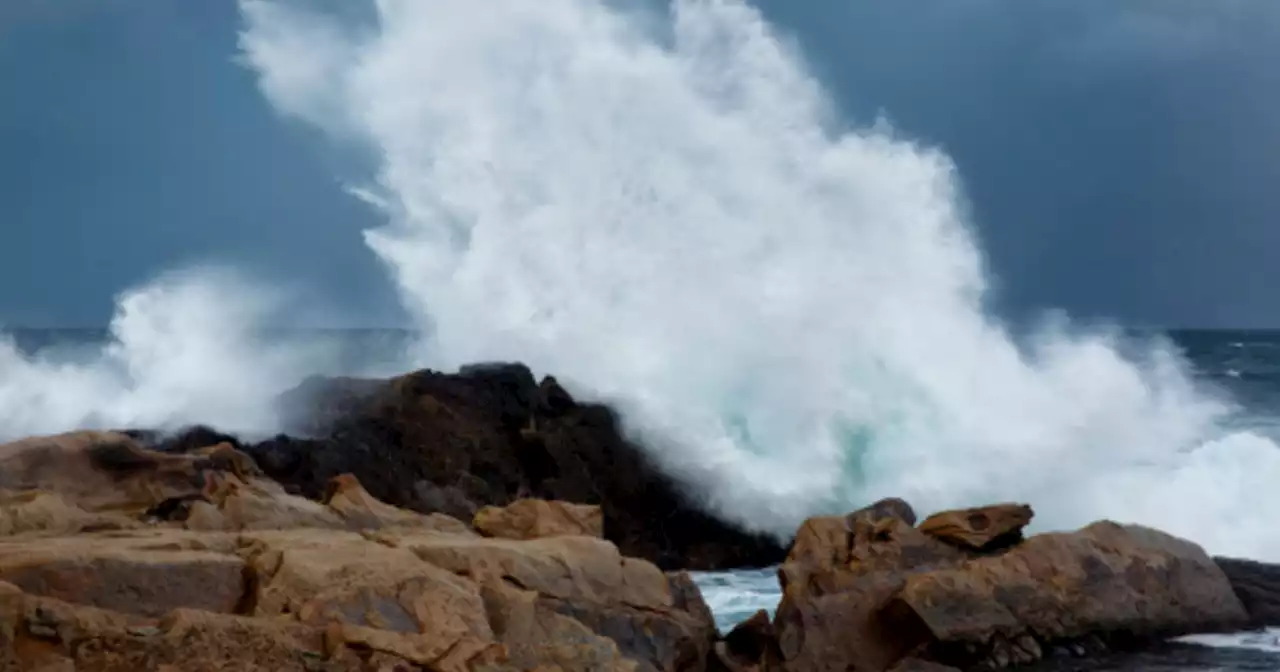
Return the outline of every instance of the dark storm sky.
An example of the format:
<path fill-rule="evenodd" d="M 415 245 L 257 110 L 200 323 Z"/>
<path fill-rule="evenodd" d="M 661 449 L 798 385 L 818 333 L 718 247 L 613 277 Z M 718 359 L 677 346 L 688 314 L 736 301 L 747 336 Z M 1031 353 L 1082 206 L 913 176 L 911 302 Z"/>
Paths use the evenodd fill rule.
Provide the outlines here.
<path fill-rule="evenodd" d="M 767 15 L 795 38 L 852 120 L 867 121 L 882 110 L 903 132 L 943 147 L 959 165 L 976 225 L 1000 282 L 1000 305 L 1012 315 L 1051 306 L 1082 316 L 1169 326 L 1280 326 L 1280 12 L 1280 0 L 759 0 Z M 106 322 L 114 293 L 176 265 L 198 261 L 232 262 L 270 279 L 304 283 L 327 296 L 351 326 L 392 324 L 399 320 L 389 282 L 360 240 L 360 230 L 378 222 L 338 188 L 340 162 L 304 131 L 281 123 L 257 92 L 252 73 L 234 64 L 238 18 L 232 0 L 0 0 L 0 325 L 88 325 Z"/>

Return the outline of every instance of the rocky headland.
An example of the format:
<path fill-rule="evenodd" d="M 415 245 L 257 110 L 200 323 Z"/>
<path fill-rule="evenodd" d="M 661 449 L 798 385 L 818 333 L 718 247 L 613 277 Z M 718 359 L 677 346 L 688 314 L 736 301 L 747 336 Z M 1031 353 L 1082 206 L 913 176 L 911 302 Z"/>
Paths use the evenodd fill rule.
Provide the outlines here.
<path fill-rule="evenodd" d="M 0 445 L 0 670 L 83 671 L 345 670 L 392 671 L 636 670 L 742 672 L 833 670 L 864 672 L 997 669 L 1147 647 L 1180 634 L 1235 631 L 1280 624 L 1280 568 L 1244 560 L 1211 558 L 1197 545 L 1153 529 L 1102 521 L 1073 532 L 1023 536 L 1034 511 L 1021 503 L 938 513 L 919 521 L 908 502 L 887 499 L 848 515 L 808 519 L 789 544 L 737 530 L 700 511 L 696 498 L 658 469 L 621 432 L 610 408 L 576 402 L 552 378 L 537 382 L 524 366 L 500 364 L 449 374 L 419 372 L 388 381 L 313 380 L 281 400 L 299 414 L 299 434 L 251 444 L 203 427 L 168 436 L 142 431 L 78 432 Z M 783 598 L 773 615 L 763 612 L 722 634 L 686 570 L 776 565 Z"/>

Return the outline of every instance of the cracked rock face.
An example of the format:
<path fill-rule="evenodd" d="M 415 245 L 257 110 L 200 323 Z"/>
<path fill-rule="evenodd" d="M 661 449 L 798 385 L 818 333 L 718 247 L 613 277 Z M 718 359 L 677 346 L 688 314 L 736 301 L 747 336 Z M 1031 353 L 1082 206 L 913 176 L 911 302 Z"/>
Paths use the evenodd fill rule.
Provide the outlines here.
<path fill-rule="evenodd" d="M 176 456 L 149 451 L 122 434 L 95 433 L 48 437 L 0 447 L 0 466 L 7 480 L 0 501 L 0 669 L 125 671 L 440 670 L 703 670 L 716 634 L 709 611 L 686 574 L 667 575 L 647 561 L 626 557 L 599 535 L 599 510 L 528 500 L 512 511 L 488 510 L 489 528 L 519 538 L 483 537 L 465 522 L 439 514 L 425 515 L 393 507 L 372 497 L 351 475 L 333 479 L 319 502 L 289 494 L 227 445 Z"/>
<path fill-rule="evenodd" d="M 597 528 L 626 555 L 646 559 L 664 569 L 709 570 L 772 566 L 782 561 L 786 549 L 772 536 L 747 533 L 704 512 L 683 486 L 658 468 L 641 448 L 624 436 L 615 412 L 605 405 L 577 402 L 550 376 L 538 382 L 528 368 L 517 363 L 466 367 L 456 375 L 423 370 L 387 380 L 312 379 L 281 397 L 280 406 L 297 434 L 251 444 L 198 427 L 173 438 L 136 433 L 169 453 L 184 452 L 223 440 L 253 457 L 264 473 L 293 493 L 320 500 L 330 479 L 350 472 L 379 500 L 398 507 L 450 515 L 468 521 L 485 506 L 506 507 L 524 498 L 597 506 L 598 523 L 570 514 L 563 522 Z M 485 523 L 494 530 L 506 526 L 501 536 L 520 533 L 518 515 Z"/>
<path fill-rule="evenodd" d="M 843 517 L 814 517 L 803 524 L 779 575 L 784 596 L 771 623 L 763 613 L 740 626 L 714 648 L 728 670 L 884 672 L 888 670 L 999 669 L 1035 662 L 1052 650 L 1094 655 L 1107 648 L 1190 633 L 1240 629 L 1264 612 L 1259 607 L 1249 614 L 1223 569 L 1194 544 L 1148 528 L 1099 521 L 1076 532 L 1021 536 L 1033 513 L 1028 505 L 1008 504 L 939 513 L 916 525 L 914 512 L 902 500 L 886 500 Z M 1254 583 L 1241 587 L 1248 596 L 1261 595 Z M 1240 572 L 1241 576 L 1260 577 L 1262 572 Z"/>

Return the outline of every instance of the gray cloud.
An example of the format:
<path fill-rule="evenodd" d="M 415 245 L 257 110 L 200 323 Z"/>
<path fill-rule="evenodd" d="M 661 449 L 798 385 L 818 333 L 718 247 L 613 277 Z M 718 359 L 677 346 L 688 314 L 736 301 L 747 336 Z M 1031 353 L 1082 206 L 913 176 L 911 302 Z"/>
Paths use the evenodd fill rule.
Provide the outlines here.
<path fill-rule="evenodd" d="M 1280 103 L 1280 4 L 1265 0 L 1202 2 L 1195 0 L 926 0 L 909 4 L 869 2 L 795 3 L 765 0 L 765 11 L 798 35 L 821 76 L 845 110 L 864 121 L 884 109 L 902 130 L 943 146 L 956 160 L 974 206 L 974 218 L 1001 281 L 1001 306 L 1016 313 L 1056 305 L 1077 314 L 1167 325 L 1277 325 L 1280 305 L 1268 288 L 1280 279 L 1269 257 L 1280 241 L 1280 196 L 1271 187 L 1279 176 Z"/>

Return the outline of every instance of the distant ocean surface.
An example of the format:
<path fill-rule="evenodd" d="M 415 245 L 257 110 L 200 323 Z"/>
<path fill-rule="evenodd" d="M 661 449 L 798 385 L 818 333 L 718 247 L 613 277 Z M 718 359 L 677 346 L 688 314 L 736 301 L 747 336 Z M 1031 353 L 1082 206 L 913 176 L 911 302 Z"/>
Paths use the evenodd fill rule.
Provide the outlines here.
<path fill-rule="evenodd" d="M 1168 333 L 1192 364 L 1195 374 L 1203 385 L 1224 390 L 1241 406 L 1236 422 L 1254 431 L 1280 439 L 1280 331 L 1208 331 L 1187 330 Z M 1155 672 L 1223 670 L 1227 671 L 1280 670 L 1280 633 L 1269 632 L 1230 636 L 1192 637 L 1161 650 L 1101 661 L 1055 661 L 1045 664 L 1045 670 L 1135 670 Z M 413 331 L 392 329 L 361 330 L 311 330 L 304 333 L 308 341 L 327 341 L 339 355 L 326 370 L 314 373 L 328 375 L 358 374 L 395 375 L 395 364 L 416 337 Z M 699 573 L 695 578 L 715 614 L 720 628 L 725 632 L 758 609 L 772 609 L 780 599 L 775 571 L 771 569 L 733 572 Z M 83 351 L 86 358 L 94 357 L 109 336 L 107 329 L 16 329 L 3 332 L 26 355 L 54 355 L 61 361 L 75 361 L 77 352 Z"/>

